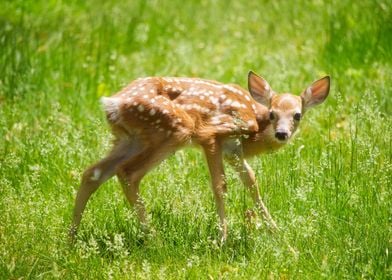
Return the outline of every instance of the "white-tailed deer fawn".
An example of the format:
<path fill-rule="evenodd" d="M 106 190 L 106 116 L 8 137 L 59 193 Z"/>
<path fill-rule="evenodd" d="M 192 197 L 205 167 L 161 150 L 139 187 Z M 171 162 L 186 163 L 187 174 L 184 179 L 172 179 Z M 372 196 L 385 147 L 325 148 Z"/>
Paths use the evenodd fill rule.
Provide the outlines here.
<path fill-rule="evenodd" d="M 272 229 L 278 228 L 261 199 L 253 171 L 244 158 L 275 150 L 286 144 L 296 130 L 307 109 L 324 101 L 329 93 L 330 79 L 328 75 L 308 86 L 300 96 L 289 94 L 276 94 L 266 81 L 251 71 L 248 76 L 248 84 L 249 92 L 236 85 L 227 85 L 212 81 L 194 78 L 163 78 L 155 77 L 138 79 L 112 97 L 102 97 L 103 106 L 115 137 L 114 145 L 109 155 L 86 170 L 83 175 L 81 185 L 77 194 L 70 234 L 73 239 L 75 235 L 88 199 L 97 190 L 100 185 L 116 174 L 127 198 L 134 207 L 142 225 L 146 224 L 146 212 L 142 200 L 139 196 L 139 184 L 144 175 L 153 167 L 175 151 L 189 144 L 195 144 L 201 147 L 205 154 L 212 182 L 212 188 L 220 221 L 220 228 L 223 241 L 227 236 L 227 228 L 225 215 L 224 198 L 226 187 L 224 174 L 223 157 L 237 170 L 244 185 L 248 188 L 258 210 Z"/>

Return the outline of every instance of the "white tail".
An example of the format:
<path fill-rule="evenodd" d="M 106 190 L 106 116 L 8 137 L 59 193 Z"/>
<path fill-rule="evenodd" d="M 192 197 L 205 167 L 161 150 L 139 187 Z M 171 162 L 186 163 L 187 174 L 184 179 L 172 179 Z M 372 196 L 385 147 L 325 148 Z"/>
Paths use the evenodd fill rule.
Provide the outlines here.
<path fill-rule="evenodd" d="M 121 102 L 121 100 L 117 98 L 113 98 L 103 97 L 101 98 L 101 102 L 106 113 L 107 117 L 111 122 L 115 122 L 118 120 L 119 116 L 119 106 Z"/>
<path fill-rule="evenodd" d="M 144 175 L 154 166 L 178 149 L 192 142 L 201 146 L 204 151 L 211 176 L 212 187 L 218 211 L 223 239 L 227 237 L 227 229 L 223 197 L 226 190 L 223 165 L 223 155 L 239 173 L 241 179 L 249 190 L 259 211 L 273 230 L 277 227 L 260 197 L 253 171 L 244 159 L 259 153 L 272 151 L 284 145 L 294 133 L 306 108 L 322 102 L 329 93 L 329 76 L 314 83 L 304 91 L 301 97 L 290 94 L 276 94 L 264 79 L 250 71 L 248 78 L 249 92 L 236 85 L 229 85 L 207 80 L 192 78 L 161 78 L 155 77 L 139 79 L 135 81 L 114 96 L 102 98 L 102 103 L 116 140 L 113 148 L 107 157 L 92 166 L 84 172 L 81 185 L 76 198 L 71 236 L 74 237 L 87 202 L 92 193 L 105 181 L 115 175 L 120 179 L 127 199 L 134 206 L 142 224 L 146 226 L 146 217 L 144 205 L 139 196 L 139 184 Z"/>

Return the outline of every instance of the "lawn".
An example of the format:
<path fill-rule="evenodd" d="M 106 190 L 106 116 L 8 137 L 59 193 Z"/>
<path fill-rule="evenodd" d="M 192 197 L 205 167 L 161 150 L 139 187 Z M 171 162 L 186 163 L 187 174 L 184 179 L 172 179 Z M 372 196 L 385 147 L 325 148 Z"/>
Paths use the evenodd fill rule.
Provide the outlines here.
<path fill-rule="evenodd" d="M 336 279 L 391 279 L 392 229 L 392 117 L 392 3 L 388 1 L 303 1 L 107 1 L 3 0 L 0 7 L 0 279 Z M 221 247 L 219 243 L 218 221 L 206 166 L 201 151 L 188 149 L 177 152 L 146 176 L 140 188 L 151 219 L 151 233 L 144 235 L 133 211 L 128 205 L 116 179 L 109 180 L 89 201 L 75 246 L 70 246 L 67 237 L 75 195 L 84 169 L 108 152 L 112 139 L 98 98 L 113 94 L 135 78 L 147 76 L 183 76 L 200 77 L 247 86 L 247 72 L 251 69 L 262 75 L 276 91 L 299 94 L 313 81 L 327 74 L 331 75 L 332 85 L 328 101 L 306 114 L 296 139 L 277 153 L 260 156 L 251 160 L 265 203 L 282 230 L 277 235 L 246 220 L 244 213 L 254 205 L 232 168 L 227 167 L 229 190 L 226 200 L 229 223 L 229 240 Z M 291 245 L 299 254 L 294 256 L 286 244 Z"/>

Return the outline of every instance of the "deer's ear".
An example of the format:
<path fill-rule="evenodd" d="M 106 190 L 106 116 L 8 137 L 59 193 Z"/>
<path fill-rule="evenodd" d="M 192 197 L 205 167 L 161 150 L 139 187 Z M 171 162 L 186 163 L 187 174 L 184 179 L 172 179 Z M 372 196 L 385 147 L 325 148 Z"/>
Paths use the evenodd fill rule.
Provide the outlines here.
<path fill-rule="evenodd" d="M 303 104 L 303 108 L 306 110 L 312 107 L 322 103 L 327 97 L 329 93 L 330 87 L 330 76 L 326 76 L 312 83 L 301 95 L 302 102 Z"/>
<path fill-rule="evenodd" d="M 250 93 L 255 100 L 260 103 L 268 107 L 270 107 L 270 103 L 272 95 L 272 91 L 270 86 L 266 80 L 256 74 L 252 71 L 250 71 L 248 75 L 248 88 Z"/>

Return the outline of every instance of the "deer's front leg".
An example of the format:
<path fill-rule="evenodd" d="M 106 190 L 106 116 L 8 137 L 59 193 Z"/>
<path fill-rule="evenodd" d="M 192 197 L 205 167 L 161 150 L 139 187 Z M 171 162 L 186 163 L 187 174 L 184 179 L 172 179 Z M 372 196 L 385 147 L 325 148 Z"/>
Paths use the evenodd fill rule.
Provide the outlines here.
<path fill-rule="evenodd" d="M 212 144 L 214 145 L 203 146 L 209 170 L 211 176 L 212 188 L 220 221 L 221 241 L 224 242 L 227 237 L 227 223 L 225 215 L 224 196 L 226 192 L 226 186 L 222 155 L 222 151 L 221 146 L 217 143 Z"/>
<path fill-rule="evenodd" d="M 241 180 L 245 186 L 249 191 L 257 209 L 268 224 L 273 230 L 277 230 L 278 228 L 276 224 L 262 200 L 259 191 L 255 178 L 255 175 L 252 169 L 243 157 L 242 146 L 240 142 L 236 140 L 232 140 L 225 143 L 225 156 L 227 160 L 234 168 L 239 174 Z"/>
<path fill-rule="evenodd" d="M 257 184 L 255 179 L 255 175 L 252 169 L 246 161 L 247 160 L 243 159 L 236 164 L 236 168 L 243 183 L 248 189 L 255 204 L 258 210 L 273 230 L 277 230 L 278 228 L 275 221 L 274 221 L 267 208 L 263 202 L 261 198 Z"/>

